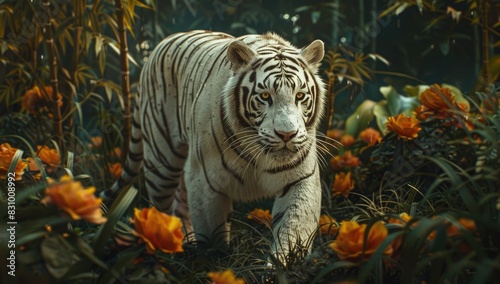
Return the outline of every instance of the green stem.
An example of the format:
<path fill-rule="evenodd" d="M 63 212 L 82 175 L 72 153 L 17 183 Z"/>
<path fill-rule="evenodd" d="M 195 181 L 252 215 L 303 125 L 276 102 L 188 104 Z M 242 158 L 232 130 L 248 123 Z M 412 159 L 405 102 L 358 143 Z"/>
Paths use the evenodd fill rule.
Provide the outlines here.
<path fill-rule="evenodd" d="M 50 106 L 52 110 L 52 117 L 55 137 L 62 156 L 64 152 L 63 137 L 63 131 L 61 117 L 61 112 L 58 101 L 58 91 L 57 58 L 55 54 L 55 47 L 53 35 L 53 25 L 50 19 L 48 22 L 42 29 L 45 40 L 48 56 L 48 61 L 50 73 L 50 80 L 52 88 L 52 94 L 48 94 L 52 97 L 51 98 Z M 43 0 L 43 4 L 47 10 L 50 9 L 50 0 Z"/>

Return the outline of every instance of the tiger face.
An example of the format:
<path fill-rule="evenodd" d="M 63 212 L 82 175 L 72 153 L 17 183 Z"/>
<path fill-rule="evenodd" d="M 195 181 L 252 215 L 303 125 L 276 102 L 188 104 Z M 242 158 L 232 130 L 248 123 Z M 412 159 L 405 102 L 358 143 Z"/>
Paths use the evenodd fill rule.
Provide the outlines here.
<path fill-rule="evenodd" d="M 232 92 L 236 101 L 234 106 L 237 111 L 238 120 L 243 128 L 247 131 L 254 131 L 254 139 L 245 131 L 247 139 L 243 139 L 240 148 L 251 148 L 256 155 L 264 157 L 268 165 L 288 163 L 296 163 L 298 159 L 305 157 L 307 152 L 315 142 L 315 129 L 321 117 L 323 104 L 322 82 L 316 75 L 317 65 L 324 55 L 322 42 L 317 41 L 302 50 L 285 46 L 281 47 L 271 46 L 265 46 L 255 51 L 242 42 L 233 42 L 228 49 L 228 58 L 233 64 L 235 70 L 234 81 Z"/>

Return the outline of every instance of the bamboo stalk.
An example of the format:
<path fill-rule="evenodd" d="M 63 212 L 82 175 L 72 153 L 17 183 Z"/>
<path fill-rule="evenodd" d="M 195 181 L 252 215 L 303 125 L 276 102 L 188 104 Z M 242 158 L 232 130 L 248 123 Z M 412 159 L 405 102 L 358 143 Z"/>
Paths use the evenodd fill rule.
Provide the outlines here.
<path fill-rule="evenodd" d="M 130 130 L 131 125 L 130 114 L 130 101 L 131 97 L 130 93 L 129 74 L 129 68 L 127 55 L 128 51 L 125 27 L 124 22 L 124 16 L 123 5 L 122 0 L 115 0 L 115 10 L 117 18 L 118 30 L 118 34 L 120 46 L 121 68 L 121 78 L 122 94 L 124 103 L 123 118 L 122 130 L 123 136 L 123 142 L 122 159 L 125 160 L 128 155 L 129 150 Z"/>
<path fill-rule="evenodd" d="M 377 15 L 378 9 L 377 2 L 376 0 L 372 0 L 372 8 L 371 6 L 372 11 L 372 15 L 371 22 L 372 20 L 375 24 L 377 21 Z M 370 51 L 373 55 L 374 54 L 376 53 L 377 45 L 377 37 L 373 37 L 371 40 L 370 47 Z M 371 69 L 374 70 L 375 70 L 377 66 L 377 60 L 372 60 L 371 63 Z"/>
<path fill-rule="evenodd" d="M 74 115 L 66 115 L 72 112 L 74 98 L 78 89 L 79 85 L 77 74 L 78 65 L 80 60 L 80 50 L 83 27 L 83 11 L 83 7 L 84 3 L 80 0 L 74 0 L 73 5 L 74 6 L 75 24 L 74 42 L 73 59 L 71 69 L 71 80 L 75 87 L 74 92 L 69 93 L 68 102 L 71 107 L 67 109 L 65 116 L 67 119 L 66 124 L 70 133 L 74 132 Z M 73 149 L 73 144 L 69 146 Z M 72 144 L 73 140 L 72 138 L 70 144 Z"/>
<path fill-rule="evenodd" d="M 327 130 L 330 130 L 332 125 L 334 110 L 335 96 L 334 89 L 335 75 L 333 74 L 333 70 L 334 68 L 332 66 L 332 73 L 329 77 L 328 82 L 328 88 L 327 92 L 328 98 L 328 115 Z"/>
<path fill-rule="evenodd" d="M 32 55 L 33 59 L 32 64 L 33 72 L 36 73 L 37 67 L 37 55 L 38 57 L 37 51 L 38 35 L 38 31 L 36 28 L 34 32 L 35 36 L 33 38 L 33 46 Z M 34 27 L 35 25 L 34 19 L 32 23 Z"/>
<path fill-rule="evenodd" d="M 55 54 L 55 48 L 53 34 L 53 25 L 50 19 L 48 22 L 42 29 L 43 34 L 45 39 L 46 47 L 48 55 L 48 60 L 50 75 L 50 80 L 52 88 L 52 94 L 49 94 L 51 98 L 50 105 L 52 112 L 52 117 L 54 132 L 58 146 L 61 152 L 61 156 L 65 152 L 63 142 L 63 131 L 61 117 L 61 112 L 58 101 L 58 81 L 57 58 Z M 50 10 L 50 0 L 43 0 L 43 5 L 46 10 Z"/>
<path fill-rule="evenodd" d="M 489 41 L 488 18 L 488 0 L 482 0 L 480 7 L 480 11 L 482 18 L 483 24 L 482 28 L 483 38 L 482 45 L 483 43 L 483 69 L 484 67 L 483 80 L 484 80 L 483 85 L 484 90 L 489 93 L 489 87 L 491 83 L 491 80 L 489 64 Z"/>

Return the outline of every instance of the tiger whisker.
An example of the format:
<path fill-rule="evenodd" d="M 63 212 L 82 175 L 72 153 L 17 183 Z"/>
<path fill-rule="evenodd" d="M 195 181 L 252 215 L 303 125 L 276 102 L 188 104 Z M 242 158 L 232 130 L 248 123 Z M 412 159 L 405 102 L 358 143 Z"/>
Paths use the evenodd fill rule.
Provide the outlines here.
<path fill-rule="evenodd" d="M 248 144 L 238 155 L 229 166 L 231 169 L 234 164 L 239 158 L 244 157 L 243 154 L 247 151 L 249 147 L 254 146 L 255 148 L 255 145 L 252 145 L 257 142 L 257 138 L 255 141 L 248 143 Z M 249 148 L 252 149 L 254 148 Z M 258 148 L 258 145 L 257 146 Z"/>
<path fill-rule="evenodd" d="M 231 143 L 222 151 L 221 156 L 222 157 L 225 153 L 227 150 L 232 149 L 235 144 L 238 143 L 242 144 L 256 137 L 253 135 L 247 135 L 242 137 L 241 137 Z"/>
<path fill-rule="evenodd" d="M 257 159 L 264 150 L 265 149 L 262 149 L 258 150 L 260 146 L 258 145 L 255 146 L 257 147 L 252 148 L 251 152 L 252 151 L 257 151 L 256 154 L 257 155 L 254 155 L 245 168 L 242 174 L 243 178 L 244 177 L 246 172 L 248 168 L 252 163 L 253 161 L 257 161 Z M 256 172 L 255 170 L 254 172 Z"/>
<path fill-rule="evenodd" d="M 255 128 L 251 127 L 245 127 L 240 131 L 230 136 L 225 139 L 224 138 L 224 142 L 226 142 L 234 137 L 238 135 L 249 133 L 255 133 L 256 135 L 256 131 Z"/>

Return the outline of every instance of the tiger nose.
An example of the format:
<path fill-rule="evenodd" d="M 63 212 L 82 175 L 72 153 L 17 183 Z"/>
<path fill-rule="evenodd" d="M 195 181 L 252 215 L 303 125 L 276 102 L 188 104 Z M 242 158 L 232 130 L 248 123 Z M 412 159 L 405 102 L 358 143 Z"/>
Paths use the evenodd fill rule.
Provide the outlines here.
<path fill-rule="evenodd" d="M 287 132 L 275 130 L 276 135 L 282 139 L 285 142 L 289 141 L 291 139 L 297 134 L 298 130 L 293 131 L 291 132 Z"/>

